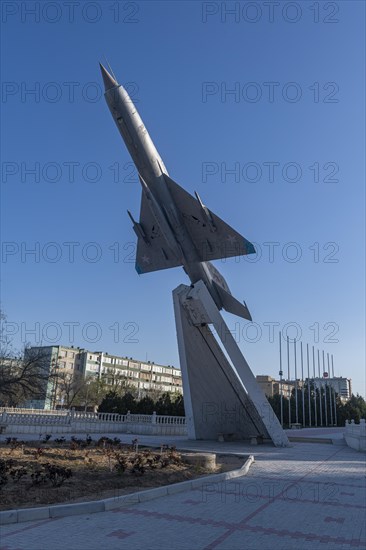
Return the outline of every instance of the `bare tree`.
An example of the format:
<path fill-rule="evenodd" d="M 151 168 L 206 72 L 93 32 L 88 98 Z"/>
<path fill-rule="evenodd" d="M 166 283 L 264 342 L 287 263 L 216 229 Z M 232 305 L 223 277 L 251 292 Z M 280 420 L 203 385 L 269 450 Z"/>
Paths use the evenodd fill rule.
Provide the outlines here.
<path fill-rule="evenodd" d="M 5 404 L 14 406 L 30 398 L 37 399 L 44 399 L 46 395 L 48 382 L 51 376 L 49 355 L 41 349 L 34 350 L 29 348 L 25 348 L 22 357 L 3 349 L 0 352 L 0 401 Z"/>
<path fill-rule="evenodd" d="M 99 405 L 108 391 L 109 391 L 109 387 L 103 379 L 88 377 L 84 380 L 84 384 L 80 392 L 77 397 L 77 404 L 84 407 L 85 412 L 90 406 L 94 409 Z"/>
<path fill-rule="evenodd" d="M 58 369 L 54 369 L 54 378 L 51 402 L 55 408 L 57 400 L 58 400 L 68 408 L 75 404 L 79 395 L 83 392 L 86 382 L 81 373 L 76 373 L 68 371 L 63 371 L 57 368 Z"/>
<path fill-rule="evenodd" d="M 27 344 L 21 353 L 15 351 L 11 340 L 6 334 L 6 316 L 0 311 L 0 319 L 1 323 L 0 332 L 0 404 L 13 406 L 18 405 L 30 398 L 45 399 L 49 380 L 52 375 L 50 368 L 51 361 L 50 356 L 50 352 L 51 348 L 31 348 Z"/>

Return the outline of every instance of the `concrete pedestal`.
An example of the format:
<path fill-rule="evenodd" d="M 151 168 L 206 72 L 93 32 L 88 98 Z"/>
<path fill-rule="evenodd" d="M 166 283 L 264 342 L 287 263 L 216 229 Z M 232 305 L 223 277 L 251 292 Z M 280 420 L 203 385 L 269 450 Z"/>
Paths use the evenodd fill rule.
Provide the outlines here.
<path fill-rule="evenodd" d="M 182 284 L 173 291 L 173 296 L 180 362 L 182 374 L 185 408 L 189 439 L 246 439 L 251 440 L 256 437 L 272 440 L 276 446 L 289 446 L 289 441 L 279 422 L 235 341 L 211 296 L 203 282 L 199 281 L 192 288 Z M 221 344 L 216 339 L 209 325 L 213 326 Z"/>

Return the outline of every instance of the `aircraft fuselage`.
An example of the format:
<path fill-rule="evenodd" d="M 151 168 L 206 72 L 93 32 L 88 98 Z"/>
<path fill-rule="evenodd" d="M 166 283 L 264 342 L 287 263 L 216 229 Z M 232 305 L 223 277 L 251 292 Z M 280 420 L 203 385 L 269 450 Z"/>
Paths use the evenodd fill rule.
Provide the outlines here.
<path fill-rule="evenodd" d="M 176 206 L 164 179 L 164 173 L 169 175 L 164 163 L 155 146 L 141 118 L 128 93 L 122 85 L 116 85 L 105 92 L 105 98 L 117 127 L 125 143 L 139 174 L 145 183 L 153 198 L 156 209 L 154 213 L 160 226 L 167 228 L 169 232 L 168 241 L 170 246 L 176 254 L 180 254 L 184 269 L 193 284 L 202 279 L 208 287 L 217 305 L 221 308 L 220 300 L 215 289 L 211 283 L 212 275 L 208 262 L 201 262 L 197 252 L 186 229 L 179 210 Z"/>

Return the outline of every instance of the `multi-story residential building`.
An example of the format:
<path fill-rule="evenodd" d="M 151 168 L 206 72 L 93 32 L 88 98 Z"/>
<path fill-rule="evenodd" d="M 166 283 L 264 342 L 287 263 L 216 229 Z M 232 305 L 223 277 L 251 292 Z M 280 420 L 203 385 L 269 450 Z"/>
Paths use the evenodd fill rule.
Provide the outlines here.
<path fill-rule="evenodd" d="M 109 386 L 117 386 L 123 383 L 139 390 L 140 395 L 145 393 L 150 390 L 155 390 L 159 392 L 177 392 L 182 393 L 182 382 L 181 371 L 169 365 L 167 366 L 159 365 L 149 361 L 143 362 L 132 358 L 116 356 L 103 352 L 92 352 L 84 350 L 84 373 L 85 377 L 97 377 L 104 380 Z"/>
<path fill-rule="evenodd" d="M 34 347 L 29 349 L 27 353 L 36 353 L 42 355 L 43 361 L 51 375 L 42 397 L 26 402 L 26 407 L 51 409 L 63 403 L 62 390 L 66 385 L 81 379 L 97 379 L 102 380 L 111 388 L 120 386 L 129 387 L 136 389 L 140 397 L 153 390 L 160 393 L 169 392 L 182 394 L 182 379 L 180 369 L 170 366 L 159 365 L 149 361 L 143 362 L 132 358 L 118 356 L 99 351 L 92 351 L 77 347 L 56 346 Z"/>
<path fill-rule="evenodd" d="M 77 378 L 83 377 L 83 362 L 82 355 L 84 350 L 77 348 L 62 346 L 41 346 L 37 347 L 32 347 L 26 350 L 27 357 L 33 356 L 39 363 L 45 375 L 50 375 L 41 395 L 25 402 L 25 407 L 46 409 L 55 408 L 56 404 L 62 404 L 62 397 L 60 394 L 61 383 L 65 384 L 67 381 L 71 382 Z"/>

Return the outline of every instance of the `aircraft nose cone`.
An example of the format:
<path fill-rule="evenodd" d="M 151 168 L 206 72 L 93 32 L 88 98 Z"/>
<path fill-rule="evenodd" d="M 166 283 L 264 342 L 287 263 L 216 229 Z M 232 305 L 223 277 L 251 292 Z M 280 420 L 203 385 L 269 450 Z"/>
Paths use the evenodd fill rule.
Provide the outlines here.
<path fill-rule="evenodd" d="M 119 85 L 118 84 L 115 79 L 111 75 L 105 68 L 101 63 L 99 63 L 102 75 L 105 88 L 105 92 L 112 88 L 113 88 Z"/>

